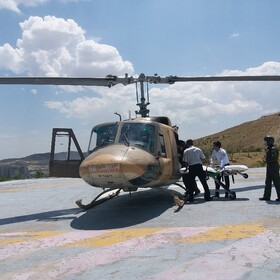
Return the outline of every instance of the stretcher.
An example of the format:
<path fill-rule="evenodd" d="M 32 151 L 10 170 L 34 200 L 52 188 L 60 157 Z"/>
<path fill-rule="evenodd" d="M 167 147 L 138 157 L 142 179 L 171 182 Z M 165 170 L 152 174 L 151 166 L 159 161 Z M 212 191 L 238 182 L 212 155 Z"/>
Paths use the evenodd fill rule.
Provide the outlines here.
<path fill-rule="evenodd" d="M 206 172 L 206 176 L 209 178 L 213 178 L 214 181 L 220 186 L 228 193 L 228 197 L 233 200 L 236 199 L 236 193 L 228 188 L 222 181 L 218 179 L 218 175 L 222 178 L 225 176 L 232 176 L 232 178 L 234 183 L 234 176 L 236 175 L 240 175 L 244 178 L 246 179 L 249 177 L 247 173 L 244 172 L 249 168 L 245 165 L 229 165 L 222 168 L 218 166 L 214 167 L 208 166 L 203 166 L 204 171 Z"/>

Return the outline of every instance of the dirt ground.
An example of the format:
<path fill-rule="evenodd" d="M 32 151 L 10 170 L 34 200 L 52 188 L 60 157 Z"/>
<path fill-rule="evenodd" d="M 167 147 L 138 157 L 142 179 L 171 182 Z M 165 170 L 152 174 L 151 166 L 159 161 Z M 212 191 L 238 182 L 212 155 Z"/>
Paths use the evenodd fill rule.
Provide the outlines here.
<path fill-rule="evenodd" d="M 247 152 L 245 153 L 239 153 L 229 154 L 229 159 L 230 157 L 231 164 L 242 164 L 247 165 L 247 166 L 252 168 L 255 167 L 265 167 L 264 154 L 263 152 Z"/>

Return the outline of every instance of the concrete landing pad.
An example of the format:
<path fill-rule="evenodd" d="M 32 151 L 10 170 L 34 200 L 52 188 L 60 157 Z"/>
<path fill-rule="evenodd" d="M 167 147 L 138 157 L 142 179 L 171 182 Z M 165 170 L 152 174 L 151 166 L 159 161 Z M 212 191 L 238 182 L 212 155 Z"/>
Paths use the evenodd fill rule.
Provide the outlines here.
<path fill-rule="evenodd" d="M 184 205 L 181 209 L 174 205 L 172 197 L 163 191 L 145 189 L 131 194 L 125 193 L 87 211 L 80 210 L 75 204 L 75 200 L 82 198 L 84 203 L 88 203 L 101 191 L 88 185 L 80 179 L 58 178 L 13 181 L 0 183 L 0 279 L 45 279 L 142 279 L 220 279 L 233 280 L 248 279 L 252 280 L 279 279 L 280 275 L 280 204 L 275 202 L 276 196 L 275 189 L 272 190 L 272 201 L 266 202 L 257 200 L 263 193 L 265 174 L 265 168 L 248 169 L 249 179 L 239 176 L 235 176 L 235 183 L 230 186 L 236 193 L 236 200 L 225 199 L 224 194 L 210 202 L 204 202 L 203 192 L 196 198 L 194 203 Z M 214 181 L 210 178 L 208 182 L 212 195 L 214 192 Z M 172 191 L 182 193 L 181 189 L 175 186 L 171 186 Z"/>

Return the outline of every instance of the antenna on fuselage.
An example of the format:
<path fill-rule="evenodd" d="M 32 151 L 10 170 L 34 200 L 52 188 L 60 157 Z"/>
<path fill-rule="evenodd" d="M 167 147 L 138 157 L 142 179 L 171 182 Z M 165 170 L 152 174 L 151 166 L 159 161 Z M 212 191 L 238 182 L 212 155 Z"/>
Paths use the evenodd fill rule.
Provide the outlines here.
<path fill-rule="evenodd" d="M 122 117 L 121 119 L 121 114 L 120 114 L 116 112 L 114 114 L 119 116 L 121 122 Z"/>

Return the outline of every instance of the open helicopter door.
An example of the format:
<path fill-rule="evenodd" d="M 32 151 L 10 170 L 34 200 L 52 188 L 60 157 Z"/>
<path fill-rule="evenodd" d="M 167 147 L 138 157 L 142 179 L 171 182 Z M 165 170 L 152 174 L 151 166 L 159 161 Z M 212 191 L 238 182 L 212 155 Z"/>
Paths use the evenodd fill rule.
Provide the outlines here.
<path fill-rule="evenodd" d="M 49 168 L 49 172 L 51 177 L 65 177 L 80 178 L 79 171 L 79 167 L 81 163 L 84 159 L 84 155 L 79 145 L 74 133 L 72 129 L 64 128 L 53 128 L 52 135 L 51 152 L 50 157 Z M 76 149 L 71 149 L 74 145 Z"/>

